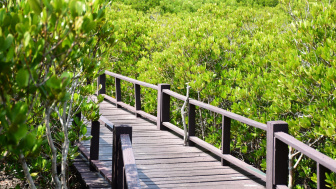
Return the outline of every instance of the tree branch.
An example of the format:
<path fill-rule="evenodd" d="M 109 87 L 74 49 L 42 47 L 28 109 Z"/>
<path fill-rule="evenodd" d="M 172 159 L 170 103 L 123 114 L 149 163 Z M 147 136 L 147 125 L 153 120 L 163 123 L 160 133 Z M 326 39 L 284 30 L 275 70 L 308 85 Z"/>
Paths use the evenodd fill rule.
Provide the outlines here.
<path fill-rule="evenodd" d="M 26 162 L 25 159 L 24 155 L 21 153 L 20 152 L 19 157 L 22 167 L 23 171 L 24 171 L 25 177 L 26 177 L 28 182 L 31 189 L 36 189 L 36 187 L 33 180 L 31 176 Z"/>
<path fill-rule="evenodd" d="M 55 188 L 59 189 L 61 188 L 61 184 L 59 179 L 57 175 L 57 149 L 55 148 L 53 140 L 51 134 L 50 125 L 49 120 L 50 122 L 50 116 L 51 110 L 49 106 L 47 104 L 46 109 L 46 115 L 45 119 L 46 129 L 46 133 L 49 145 L 51 149 L 52 153 L 52 177 L 55 183 Z"/>

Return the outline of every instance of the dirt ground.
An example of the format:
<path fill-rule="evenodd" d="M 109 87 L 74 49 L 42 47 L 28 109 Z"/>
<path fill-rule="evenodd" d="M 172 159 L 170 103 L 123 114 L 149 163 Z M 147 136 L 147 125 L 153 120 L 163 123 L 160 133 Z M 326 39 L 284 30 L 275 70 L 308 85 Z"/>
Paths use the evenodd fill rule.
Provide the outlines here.
<path fill-rule="evenodd" d="M 28 184 L 26 184 L 26 182 L 16 178 L 14 176 L 10 175 L 6 175 L 4 171 L 0 171 L 0 189 L 6 189 L 15 188 L 17 185 L 17 188 L 28 188 Z"/>

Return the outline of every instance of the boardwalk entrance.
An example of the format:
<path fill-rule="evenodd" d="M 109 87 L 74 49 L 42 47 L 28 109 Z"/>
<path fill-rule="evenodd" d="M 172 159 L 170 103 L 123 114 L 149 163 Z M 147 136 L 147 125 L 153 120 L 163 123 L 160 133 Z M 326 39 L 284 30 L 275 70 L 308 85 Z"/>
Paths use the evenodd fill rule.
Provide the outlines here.
<path fill-rule="evenodd" d="M 100 104 L 100 111 L 104 117 L 116 125 L 123 124 L 127 124 L 133 128 L 133 144 L 132 144 L 141 186 L 143 188 L 265 188 L 265 183 L 256 177 L 229 166 L 221 166 L 221 162 L 199 148 L 190 146 L 183 146 L 183 139 L 169 131 L 158 130 L 156 124 L 143 118 L 138 118 L 133 114 L 122 108 L 118 108 L 113 104 L 105 101 Z M 100 138 L 99 161 L 96 163 L 101 165 L 100 167 L 105 169 L 103 172 L 109 180 L 111 179 L 112 165 L 112 132 L 102 125 L 100 126 Z M 91 141 L 87 141 L 82 144 L 89 150 Z M 90 132 L 90 124 L 88 127 L 88 135 Z"/>

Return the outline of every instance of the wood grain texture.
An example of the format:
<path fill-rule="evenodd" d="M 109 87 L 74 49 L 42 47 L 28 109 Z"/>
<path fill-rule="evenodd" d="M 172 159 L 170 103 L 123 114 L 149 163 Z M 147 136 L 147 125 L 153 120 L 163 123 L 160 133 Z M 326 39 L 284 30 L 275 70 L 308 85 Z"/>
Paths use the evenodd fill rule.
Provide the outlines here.
<path fill-rule="evenodd" d="M 111 188 L 111 184 L 98 172 L 90 171 L 90 165 L 87 159 L 83 155 L 79 155 L 74 161 L 73 164 L 75 168 L 80 175 L 82 180 L 86 187 L 87 188 L 102 188 L 106 189 L 107 188 Z"/>
<path fill-rule="evenodd" d="M 124 165 L 124 169 L 127 186 L 129 188 L 140 188 L 140 181 L 138 176 L 138 172 L 136 166 L 134 155 L 130 138 L 128 134 L 122 134 L 121 136 L 120 134 L 120 139 L 122 152 L 123 156 L 122 154 Z"/>
<path fill-rule="evenodd" d="M 140 117 L 136 117 L 133 113 L 122 108 L 118 108 L 113 104 L 105 101 L 100 104 L 100 113 L 114 125 L 126 124 L 132 127 L 132 147 L 134 155 L 136 167 L 138 171 L 140 183 L 142 188 L 265 188 L 265 183 L 260 179 L 247 172 L 243 172 L 235 166 L 221 166 L 221 162 L 210 154 L 203 150 L 193 146 L 184 146 L 182 138 L 177 135 L 165 130 L 157 130 L 157 123 L 151 121 Z M 94 163 L 104 170 L 100 172 L 107 179 L 111 179 L 112 167 L 112 135 L 109 129 L 101 125 L 100 136 L 99 158 Z M 90 150 L 89 141 L 82 142 L 83 146 Z M 90 124 L 88 127 L 88 133 L 90 133 Z"/>

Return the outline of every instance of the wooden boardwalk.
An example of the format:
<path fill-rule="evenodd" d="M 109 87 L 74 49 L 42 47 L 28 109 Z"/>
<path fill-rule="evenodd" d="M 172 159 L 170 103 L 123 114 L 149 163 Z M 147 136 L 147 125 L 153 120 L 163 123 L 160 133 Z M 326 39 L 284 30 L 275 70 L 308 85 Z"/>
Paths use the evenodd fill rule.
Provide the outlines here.
<path fill-rule="evenodd" d="M 196 147 L 186 146 L 183 145 L 183 139 L 169 131 L 163 131 L 157 130 L 157 124 L 142 118 L 138 118 L 133 114 L 122 108 L 118 108 L 113 104 L 105 101 L 100 104 L 100 111 L 104 117 L 111 121 L 115 125 L 125 124 L 131 126 L 133 130 L 132 144 L 137 167 L 142 188 L 265 188 L 265 183 L 260 179 L 233 166 L 221 166 L 221 162 L 209 154 Z M 111 183 L 112 163 L 112 132 L 101 124 L 100 131 L 99 161 L 95 161 L 96 165 L 102 169 L 103 176 Z M 89 150 L 90 146 L 90 141 L 84 141 L 83 146 Z M 87 133 L 90 134 L 90 124 Z M 102 179 L 98 174 L 97 179 Z M 104 188 L 109 186 L 105 183 Z"/>

